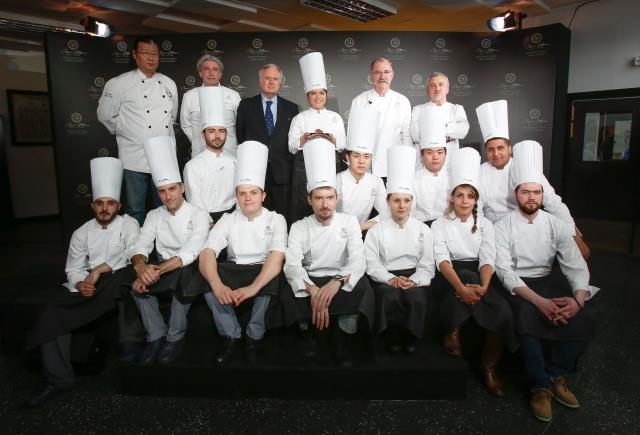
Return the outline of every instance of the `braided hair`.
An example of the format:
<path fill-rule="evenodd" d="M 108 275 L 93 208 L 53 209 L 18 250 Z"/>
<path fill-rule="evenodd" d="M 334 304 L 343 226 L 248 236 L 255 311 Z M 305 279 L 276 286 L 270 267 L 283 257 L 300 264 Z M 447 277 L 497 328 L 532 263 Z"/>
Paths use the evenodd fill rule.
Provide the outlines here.
<path fill-rule="evenodd" d="M 477 206 L 479 197 L 479 193 L 477 189 L 473 185 L 469 184 L 460 184 L 453 189 L 451 193 L 451 200 L 444 214 L 450 219 L 454 219 L 456 218 L 451 216 L 454 211 L 453 201 L 453 197 L 459 188 L 466 188 L 470 190 L 473 194 L 476 200 L 472 212 L 474 223 L 470 232 L 475 233 L 477 230 Z"/>

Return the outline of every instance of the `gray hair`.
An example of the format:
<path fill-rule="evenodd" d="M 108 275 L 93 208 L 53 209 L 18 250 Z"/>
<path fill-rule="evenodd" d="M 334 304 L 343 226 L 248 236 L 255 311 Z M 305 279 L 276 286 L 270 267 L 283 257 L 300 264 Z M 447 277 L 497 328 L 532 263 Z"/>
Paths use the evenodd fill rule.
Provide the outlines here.
<path fill-rule="evenodd" d="M 262 77 L 262 74 L 264 70 L 269 69 L 275 69 L 279 72 L 281 77 L 282 77 L 282 71 L 280 67 L 276 64 L 274 63 L 270 63 L 262 66 L 258 72 L 259 81 Z"/>
<path fill-rule="evenodd" d="M 392 71 L 393 69 L 393 65 L 391 61 L 387 58 L 384 57 L 380 57 L 373 60 L 370 65 L 370 70 L 372 71 L 375 64 L 379 62 L 386 62 L 390 64 Z"/>
<path fill-rule="evenodd" d="M 445 73 L 434 71 L 428 76 L 427 83 L 433 78 L 438 77 L 443 77 L 448 85 L 449 85 L 449 80 Z"/>
<path fill-rule="evenodd" d="M 221 60 L 217 57 L 210 54 L 203 54 L 198 60 L 196 64 L 196 68 L 198 72 L 202 69 L 202 65 L 207 61 L 212 61 L 218 64 L 218 65 L 222 73 L 224 69 L 224 66 Z"/>

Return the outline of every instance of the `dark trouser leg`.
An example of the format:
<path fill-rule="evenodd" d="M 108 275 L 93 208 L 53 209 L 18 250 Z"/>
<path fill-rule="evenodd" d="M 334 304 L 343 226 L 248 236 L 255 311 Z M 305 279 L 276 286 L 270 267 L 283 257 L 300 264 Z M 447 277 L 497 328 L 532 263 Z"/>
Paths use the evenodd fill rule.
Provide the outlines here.
<path fill-rule="evenodd" d="M 540 338 L 528 335 L 520 335 L 520 349 L 526 374 L 531 388 L 550 388 L 550 374 L 546 371 L 544 354 Z"/>
<path fill-rule="evenodd" d="M 132 298 L 133 297 L 127 296 L 123 299 L 118 301 L 118 316 L 119 338 L 119 343 L 132 342 L 145 342 L 145 330 L 142 324 L 140 315 Z"/>
<path fill-rule="evenodd" d="M 43 371 L 46 383 L 61 387 L 67 387 L 75 383 L 75 378 L 71 362 L 70 352 L 71 344 L 71 334 L 66 334 L 55 338 L 55 339 L 41 345 L 41 352 Z"/>
<path fill-rule="evenodd" d="M 549 361 L 546 366 L 547 371 L 552 378 L 557 378 L 575 370 L 575 366 L 578 358 L 586 346 L 587 342 L 582 340 L 573 340 L 569 341 L 557 341 L 552 343 Z"/>
<path fill-rule="evenodd" d="M 146 198 L 149 175 L 148 173 L 140 172 L 124 169 L 123 176 L 123 181 L 125 193 L 125 213 L 137 220 L 142 227 L 145 218 Z"/>

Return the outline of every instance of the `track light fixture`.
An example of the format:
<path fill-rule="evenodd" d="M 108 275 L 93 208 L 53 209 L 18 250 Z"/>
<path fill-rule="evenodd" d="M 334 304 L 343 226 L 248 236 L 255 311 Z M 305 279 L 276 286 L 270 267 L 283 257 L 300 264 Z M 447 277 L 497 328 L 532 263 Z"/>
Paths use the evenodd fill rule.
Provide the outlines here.
<path fill-rule="evenodd" d="M 523 12 L 516 12 L 509 10 L 495 17 L 488 20 L 487 25 L 492 31 L 501 32 L 509 31 L 523 28 L 522 27 L 522 20 L 527 17 L 527 14 Z"/>

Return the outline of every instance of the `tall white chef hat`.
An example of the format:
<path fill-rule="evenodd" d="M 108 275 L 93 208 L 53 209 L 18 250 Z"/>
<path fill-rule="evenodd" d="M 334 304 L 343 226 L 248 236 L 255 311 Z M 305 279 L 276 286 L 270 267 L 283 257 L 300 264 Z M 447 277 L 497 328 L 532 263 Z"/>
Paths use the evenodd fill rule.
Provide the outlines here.
<path fill-rule="evenodd" d="M 375 145 L 377 140 L 378 128 L 380 117 L 380 112 L 370 107 L 367 106 L 363 107 L 356 107 L 351 110 L 349 114 L 347 146 L 347 150 L 365 153 L 373 154 Z"/>
<path fill-rule="evenodd" d="M 303 78 L 304 88 L 305 93 L 318 89 L 327 89 L 325 70 L 322 53 L 318 52 L 313 52 L 302 56 L 299 60 L 301 70 Z"/>
<path fill-rule="evenodd" d="M 203 86 L 198 88 L 198 93 L 200 109 L 201 131 L 208 127 L 221 126 L 226 127 L 224 116 L 224 104 L 223 91 L 222 87 L 216 86 Z"/>
<path fill-rule="evenodd" d="M 112 198 L 120 202 L 121 189 L 123 174 L 123 164 L 121 160 L 111 157 L 99 157 L 91 160 L 90 165 L 92 188 L 93 200 L 100 198 Z"/>
<path fill-rule="evenodd" d="M 237 147 L 237 165 L 235 186 L 247 184 L 258 186 L 264 191 L 265 178 L 268 159 L 268 147 L 261 143 L 256 141 L 245 141 Z"/>
<path fill-rule="evenodd" d="M 145 139 L 143 146 L 146 157 L 150 167 L 154 185 L 158 187 L 169 184 L 182 182 L 177 160 L 176 155 L 176 145 L 173 137 L 167 136 L 159 136 Z"/>
<path fill-rule="evenodd" d="M 476 112 L 483 137 L 484 143 L 494 138 L 500 138 L 509 139 L 508 112 L 507 100 L 499 100 L 497 101 L 487 102 L 477 107 Z"/>
<path fill-rule="evenodd" d="M 307 190 L 309 193 L 314 189 L 320 187 L 336 187 L 336 174 L 335 151 L 335 146 L 330 142 L 323 138 L 316 138 L 306 143 L 303 149 L 305 168 L 307 179 Z"/>
<path fill-rule="evenodd" d="M 479 180 L 481 157 L 479 153 L 473 148 L 469 147 L 465 147 L 453 151 L 450 162 L 450 182 L 451 190 L 462 184 L 468 184 L 473 186 L 479 191 Z"/>
<path fill-rule="evenodd" d="M 420 149 L 446 147 L 446 123 L 445 112 L 440 107 L 429 105 L 424 108 L 420 113 L 418 121 L 419 127 L 419 135 Z"/>
<path fill-rule="evenodd" d="M 535 183 L 542 184 L 543 176 L 543 151 L 541 146 L 537 141 L 526 140 L 513 145 L 513 163 L 509 174 L 510 190 L 515 190 L 516 187 L 524 183 Z"/>
<path fill-rule="evenodd" d="M 414 147 L 403 145 L 397 145 L 388 148 L 387 153 L 387 193 L 405 193 L 413 195 L 413 190 L 412 188 L 416 164 L 416 152 Z"/>

